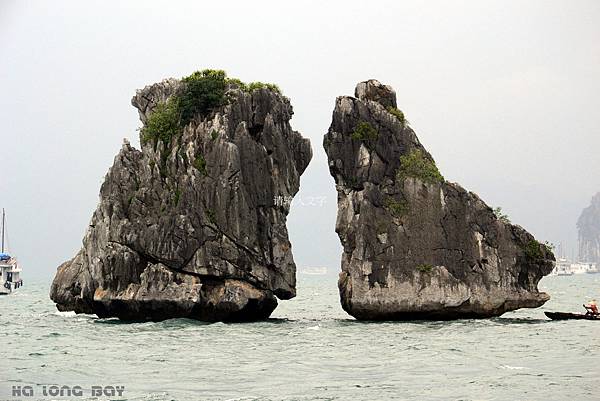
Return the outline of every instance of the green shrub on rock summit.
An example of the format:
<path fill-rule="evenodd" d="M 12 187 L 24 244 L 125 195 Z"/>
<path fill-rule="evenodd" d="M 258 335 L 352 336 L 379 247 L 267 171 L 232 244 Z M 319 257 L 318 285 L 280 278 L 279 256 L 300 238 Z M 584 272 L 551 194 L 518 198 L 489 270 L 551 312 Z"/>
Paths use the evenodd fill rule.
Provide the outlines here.
<path fill-rule="evenodd" d="M 280 89 L 276 84 L 266 83 L 261 82 L 257 81 L 258 82 L 253 82 L 247 85 L 247 91 L 252 92 L 253 90 L 262 89 L 268 89 L 275 92 L 279 94 L 281 94 L 281 90 Z"/>
<path fill-rule="evenodd" d="M 207 69 L 202 71 L 197 71 L 190 75 L 182 79 L 183 87 L 180 94 L 178 95 L 181 115 L 183 125 L 187 125 L 196 115 L 204 115 L 213 109 L 222 106 L 225 102 L 225 94 L 227 87 L 227 80 L 225 71 L 221 70 L 211 70 Z"/>
<path fill-rule="evenodd" d="M 183 128 L 195 118 L 205 116 L 213 110 L 226 104 L 230 100 L 226 94 L 229 87 L 234 86 L 245 92 L 251 92 L 257 89 L 266 89 L 281 94 L 279 87 L 274 84 L 255 82 L 247 84 L 236 78 L 228 78 L 226 72 L 222 70 L 205 69 L 201 71 L 197 71 L 188 76 L 181 79 L 182 84 L 177 93 L 172 95 L 166 102 L 159 103 L 152 112 L 141 131 L 140 139 L 143 144 L 150 142 L 156 144 L 159 140 L 168 145 L 173 138 L 183 133 Z"/>

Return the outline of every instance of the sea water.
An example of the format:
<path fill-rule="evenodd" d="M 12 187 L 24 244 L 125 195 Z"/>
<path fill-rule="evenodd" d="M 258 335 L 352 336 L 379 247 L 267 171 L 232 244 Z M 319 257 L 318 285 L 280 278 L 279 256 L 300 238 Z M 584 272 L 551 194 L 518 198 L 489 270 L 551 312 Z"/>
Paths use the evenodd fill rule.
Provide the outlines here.
<path fill-rule="evenodd" d="M 50 282 L 29 282 L 13 295 L 0 297 L 0 400 L 101 399 L 146 400 L 512 400 L 600 400 L 600 321 L 549 321 L 543 311 L 583 311 L 581 304 L 592 298 L 600 298 L 600 274 L 544 278 L 539 287 L 553 297 L 543 308 L 518 310 L 493 319 L 441 322 L 358 322 L 341 310 L 335 276 L 298 276 L 298 297 L 281 303 L 268 321 L 241 324 L 205 323 L 185 319 L 140 323 L 125 323 L 112 319 L 99 319 L 93 316 L 57 312 L 48 295 Z M 42 394 L 51 385 L 64 386 L 65 390 L 81 387 L 83 395 L 62 398 Z M 32 389 L 32 396 L 18 395 L 18 389 Z M 109 391 L 117 386 L 124 389 L 120 397 Z M 100 395 L 91 392 L 93 387 L 101 390 Z"/>

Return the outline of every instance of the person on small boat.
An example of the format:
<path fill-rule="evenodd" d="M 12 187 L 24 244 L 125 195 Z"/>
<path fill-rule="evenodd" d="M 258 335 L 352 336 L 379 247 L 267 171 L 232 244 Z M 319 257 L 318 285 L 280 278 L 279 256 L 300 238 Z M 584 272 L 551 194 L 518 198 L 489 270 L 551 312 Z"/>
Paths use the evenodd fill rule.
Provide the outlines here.
<path fill-rule="evenodd" d="M 599 315 L 597 304 L 595 299 L 592 299 L 589 304 L 583 306 L 586 308 L 587 312 L 586 314 L 592 315 L 595 316 Z"/>

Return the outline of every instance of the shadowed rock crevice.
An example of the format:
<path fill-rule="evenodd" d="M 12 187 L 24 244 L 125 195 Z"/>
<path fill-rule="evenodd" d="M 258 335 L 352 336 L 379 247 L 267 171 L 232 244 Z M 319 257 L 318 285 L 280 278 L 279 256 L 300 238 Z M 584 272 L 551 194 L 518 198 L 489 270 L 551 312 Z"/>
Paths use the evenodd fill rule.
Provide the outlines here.
<path fill-rule="evenodd" d="M 295 267 L 286 227 L 287 205 L 277 205 L 277 198 L 291 199 L 299 189 L 300 178 L 312 156 L 309 141 L 291 128 L 292 106 L 275 86 L 257 83 L 248 85 L 228 78 L 220 71 L 205 71 L 180 80 L 169 79 L 138 91 L 132 100 L 143 124 L 141 132 L 142 150 L 134 149 L 126 140 L 101 186 L 99 203 L 83 240 L 83 247 L 74 258 L 59 267 L 51 289 L 51 296 L 59 309 L 131 320 L 159 320 L 176 317 L 185 317 L 209 321 L 247 321 L 267 318 L 277 305 L 277 298 L 290 299 L 296 295 Z"/>
<path fill-rule="evenodd" d="M 338 194 L 338 212 L 336 230 L 343 246 L 342 269 L 338 283 L 343 308 L 356 318 L 380 320 L 476 318 L 494 316 L 523 307 L 538 307 L 550 298 L 537 290 L 538 281 L 552 270 L 554 257 L 551 251 L 523 229 L 496 217 L 493 210 L 474 193 L 466 191 L 459 184 L 447 182 L 437 168 L 432 157 L 422 145 L 397 106 L 395 93 L 392 88 L 372 79 L 358 84 L 354 97 L 343 96 L 336 99 L 332 122 L 323 142 L 328 157 L 330 173 L 334 177 Z"/>

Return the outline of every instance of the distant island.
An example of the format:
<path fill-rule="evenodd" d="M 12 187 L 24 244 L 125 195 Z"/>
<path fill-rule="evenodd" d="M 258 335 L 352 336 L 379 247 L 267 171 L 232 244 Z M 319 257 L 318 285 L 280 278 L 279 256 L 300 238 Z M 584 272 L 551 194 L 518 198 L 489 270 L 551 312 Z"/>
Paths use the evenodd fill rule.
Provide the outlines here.
<path fill-rule="evenodd" d="M 598 193 L 592 197 L 591 204 L 582 211 L 577 223 L 579 242 L 579 261 L 600 264 L 600 193 Z"/>

